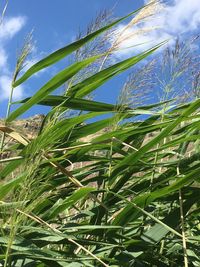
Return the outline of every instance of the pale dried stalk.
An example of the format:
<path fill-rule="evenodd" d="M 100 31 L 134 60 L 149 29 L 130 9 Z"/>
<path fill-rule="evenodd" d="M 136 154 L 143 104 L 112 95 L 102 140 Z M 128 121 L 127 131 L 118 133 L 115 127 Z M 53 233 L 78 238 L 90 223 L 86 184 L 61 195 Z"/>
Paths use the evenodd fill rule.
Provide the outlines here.
<path fill-rule="evenodd" d="M 65 168 L 58 163 L 51 160 L 51 159 L 50 155 L 46 154 L 41 156 L 44 158 L 42 159 L 48 160 L 51 165 L 62 173 L 67 176 L 70 181 L 76 186 L 79 188 L 81 188 L 85 186 L 72 175 L 71 171 L 66 170 Z M 25 146 L 29 144 L 29 140 L 22 136 L 21 135 L 10 128 L 3 126 L 4 127 L 0 127 L 0 132 L 2 129 L 2 131 L 7 133 L 13 138 L 17 141 Z M 97 197 L 90 193 L 89 196 L 100 205 L 106 209 L 107 211 L 108 209 Z M 73 168 L 73 163 L 67 159 L 67 160 L 71 165 Z M 20 156 L 19 160 L 21 158 Z"/>
<path fill-rule="evenodd" d="M 46 226 L 54 232 L 58 234 L 62 234 L 62 232 L 57 229 L 53 227 L 49 224 L 43 220 L 39 217 L 35 215 L 31 215 L 25 212 L 18 209 L 16 209 L 18 212 L 35 221 L 40 224 L 42 224 Z M 110 267 L 105 263 L 99 258 L 92 253 L 87 249 L 80 244 L 74 240 L 70 238 L 67 238 L 67 240 L 74 244 L 84 251 L 93 258 L 102 264 L 103 266 L 108 267 Z"/>
<path fill-rule="evenodd" d="M 97 142 L 90 142 L 83 144 L 78 145 L 70 147 L 55 149 L 51 150 L 51 152 L 62 151 L 72 150 L 78 148 L 85 147 L 98 144 L 102 144 L 106 143 L 105 144 L 110 142 L 112 140 L 110 139 L 106 140 Z"/>
<path fill-rule="evenodd" d="M 10 1 L 6 0 L 6 2 L 1 15 L 0 22 L 0 27 L 2 25 L 5 14 L 8 6 L 8 2 Z"/>
<path fill-rule="evenodd" d="M 130 205 L 131 205 L 142 213 L 149 217 L 153 220 L 167 229 L 171 232 L 178 236 L 178 237 L 182 238 L 182 235 L 178 232 L 166 224 L 164 223 L 160 220 L 143 209 L 134 203 L 130 201 L 124 197 L 120 195 L 109 190 L 108 191 L 108 192 L 116 196 L 122 200 L 123 200 Z"/>
<path fill-rule="evenodd" d="M 23 159 L 23 157 L 19 156 L 18 157 L 14 157 L 2 159 L 1 158 L 0 163 L 4 163 L 12 161 L 17 161 L 15 160 Z"/>
<path fill-rule="evenodd" d="M 154 27 L 150 28 L 145 30 L 145 28 L 141 28 L 137 31 L 134 32 L 130 35 L 129 29 L 130 30 L 132 26 L 135 26 L 139 24 L 139 23 L 143 23 L 144 21 L 158 13 L 163 7 L 160 2 L 159 0 L 150 0 L 148 4 L 127 24 L 118 34 L 118 36 L 114 41 L 103 60 L 101 65 L 99 71 L 101 71 L 108 57 L 114 50 L 119 49 L 120 46 L 124 41 L 130 39 L 128 38 L 132 38 L 133 35 L 137 35 L 142 34 L 146 31 L 150 31 L 154 29 Z M 128 30 L 128 34 L 127 32 Z"/>
<path fill-rule="evenodd" d="M 132 149 L 137 152 L 139 150 L 137 149 L 129 144 L 128 144 L 124 142 L 119 139 L 115 138 L 117 137 L 112 137 L 112 139 L 116 142 L 120 143 L 127 147 Z M 146 164 L 147 164 L 147 163 L 141 160 L 139 160 L 141 163 Z"/>
<path fill-rule="evenodd" d="M 144 19 L 148 19 L 152 16 L 153 16 L 160 11 L 161 11 L 163 6 L 161 5 L 160 0 L 149 0 L 146 6 L 133 18 L 129 24 L 132 25 L 137 24 L 144 21 Z"/>
<path fill-rule="evenodd" d="M 121 43 L 134 35 L 140 35 L 153 30 L 159 28 L 159 26 L 146 27 L 138 28 L 140 29 L 132 33 L 132 35 L 130 35 L 129 31 L 128 33 L 126 33 L 131 27 L 137 25 L 146 21 L 150 19 L 157 14 L 163 9 L 163 5 L 161 4 L 159 0 L 150 0 L 148 4 L 132 19 L 129 23 L 121 32 L 116 42 L 116 45 L 119 46 L 120 44 Z M 126 38 L 124 37 L 122 36 L 126 36 Z"/>
<path fill-rule="evenodd" d="M 187 246 L 185 230 L 184 214 L 183 209 L 183 203 L 182 192 L 180 188 L 179 190 L 179 197 L 180 213 L 181 224 L 182 238 L 183 249 L 184 257 L 184 267 L 188 267 L 189 266 L 188 263 Z M 180 174 L 180 170 L 178 166 L 177 168 L 177 173 L 178 177 Z"/>
<path fill-rule="evenodd" d="M 160 28 L 159 26 L 151 26 L 153 27 L 148 27 L 136 29 L 135 31 L 131 31 L 129 32 L 125 31 L 118 40 L 118 41 L 115 46 L 115 49 L 114 48 L 113 46 L 113 50 L 116 50 L 119 49 L 119 48 L 121 44 L 122 43 L 130 39 L 131 38 L 138 36 L 140 36 L 147 33 L 157 29 L 161 29 Z M 127 48 L 129 48 L 128 46 Z"/>
<path fill-rule="evenodd" d="M 102 261 L 102 260 L 97 257 L 84 247 L 80 244 L 70 238 L 69 240 L 68 238 L 68 240 L 76 245 L 81 249 L 94 258 L 102 264 L 103 266 L 108 267 L 110 266 L 108 265 Z"/>

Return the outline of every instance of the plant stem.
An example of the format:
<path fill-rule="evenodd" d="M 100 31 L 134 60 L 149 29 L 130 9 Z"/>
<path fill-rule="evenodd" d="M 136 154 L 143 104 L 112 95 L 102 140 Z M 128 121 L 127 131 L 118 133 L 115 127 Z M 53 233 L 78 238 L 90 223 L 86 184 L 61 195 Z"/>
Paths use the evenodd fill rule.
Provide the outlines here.
<path fill-rule="evenodd" d="M 5 14 L 8 6 L 8 2 L 10 1 L 6 0 L 6 2 L 1 15 L 0 22 L 0 27 L 2 25 Z"/>
<path fill-rule="evenodd" d="M 183 210 L 183 203 L 182 192 L 180 188 L 179 190 L 179 197 L 180 213 L 181 224 L 182 238 L 183 249 L 184 257 L 184 267 L 188 267 L 189 266 L 188 264 L 187 247 L 185 231 L 184 213 Z M 180 175 L 180 171 L 178 166 L 177 169 L 177 175 Z"/>
<path fill-rule="evenodd" d="M 6 115 L 6 119 L 7 119 L 10 113 L 12 102 L 13 95 L 14 89 L 13 85 L 12 87 L 11 85 L 11 91 L 9 97 L 7 108 Z M 0 148 L 0 152 L 2 152 L 5 140 L 5 134 L 4 131 L 1 139 Z M 5 123 L 6 125 L 6 121 L 5 119 Z"/>
<path fill-rule="evenodd" d="M 181 189 L 179 191 L 179 195 L 180 211 L 181 224 L 182 236 L 183 251 L 184 255 L 184 267 L 188 267 L 189 266 L 188 263 L 187 248 L 186 238 L 185 231 L 184 220 L 183 205 L 183 201 Z"/>

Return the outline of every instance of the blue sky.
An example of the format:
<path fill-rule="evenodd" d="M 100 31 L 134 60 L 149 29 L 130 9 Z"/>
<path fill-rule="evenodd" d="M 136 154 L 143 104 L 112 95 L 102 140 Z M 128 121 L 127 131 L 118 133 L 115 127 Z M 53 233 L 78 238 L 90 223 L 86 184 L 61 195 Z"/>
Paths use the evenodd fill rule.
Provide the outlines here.
<path fill-rule="evenodd" d="M 114 13 L 117 17 L 125 15 L 143 5 L 143 0 L 80 0 L 44 0 L 40 1 L 30 0 L 17 0 L 9 2 L 4 21 L 0 29 L 0 117 L 4 117 L 9 93 L 9 86 L 10 78 L 15 66 L 17 50 L 22 46 L 23 40 L 27 33 L 34 29 L 34 33 L 35 47 L 32 59 L 33 62 L 39 60 L 40 58 L 72 41 L 76 35 L 79 29 L 84 30 L 89 22 L 93 19 L 100 10 L 107 8 L 111 8 L 116 4 Z M 122 51 L 116 55 L 119 59 L 133 55 L 133 49 L 124 49 L 125 47 L 134 45 L 143 42 L 148 43 L 137 51 L 144 50 L 160 41 L 170 38 L 172 39 L 179 34 L 189 34 L 198 31 L 200 23 L 200 15 L 199 0 L 171 0 L 169 5 L 165 5 L 165 11 L 160 10 L 154 20 L 145 22 L 143 27 L 148 28 L 161 25 L 163 29 L 158 29 L 136 39 L 136 33 L 138 28 L 134 29 L 130 28 L 128 35 L 134 37 L 121 44 Z M 96 91 L 96 100 L 115 103 L 117 95 L 125 80 L 126 73 L 108 83 L 100 90 Z M 34 93 L 56 70 L 54 70 L 50 73 L 47 71 L 37 76 L 26 83 L 20 88 L 16 88 L 15 97 L 19 99 Z M 41 107 L 37 107 L 27 112 L 26 116 L 46 112 Z M 2 11 L 5 2 L 1 1 L 0 7 Z M 119 25 L 119 29 L 123 28 L 126 25 Z"/>

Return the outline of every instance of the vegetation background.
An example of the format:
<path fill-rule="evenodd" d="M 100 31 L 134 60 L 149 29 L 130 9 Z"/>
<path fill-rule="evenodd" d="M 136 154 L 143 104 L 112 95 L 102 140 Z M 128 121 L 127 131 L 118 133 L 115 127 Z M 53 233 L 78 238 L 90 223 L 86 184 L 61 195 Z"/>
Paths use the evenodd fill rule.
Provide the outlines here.
<path fill-rule="evenodd" d="M 32 46 L 32 34 L 28 35 L 17 61 L 5 120 L 1 120 L 0 196 L 0 265 L 5 266 L 35 266 L 39 267 L 54 266 L 186 266 L 200 266 L 199 242 L 200 238 L 199 203 L 200 156 L 199 151 L 199 76 L 199 59 L 194 48 L 199 36 L 191 37 L 187 42 L 177 39 L 173 46 L 167 46 L 165 42 L 122 61 L 113 61 L 113 54 L 121 48 L 121 44 L 129 38 L 128 29 L 147 19 L 151 19 L 158 8 L 158 1 L 151 1 L 148 5 L 120 19 L 113 19 L 112 11 L 102 11 L 88 27 L 86 33 L 79 33 L 76 41 L 50 54 L 23 73 L 23 68 Z M 31 97 L 13 103 L 13 92 L 35 74 L 57 63 L 68 56 L 71 64 L 58 72 Z M 131 71 L 115 105 L 96 101 L 92 93 L 112 78 L 131 68 Z M 17 118 L 35 105 L 50 106 L 49 112 L 39 119 L 32 135 L 26 131 L 17 126 Z M 128 22 L 121 32 L 116 32 L 115 26 L 124 21 Z M 17 104 L 21 104 L 12 112 L 11 107 Z M 155 91 L 159 93 L 155 104 Z M 62 86 L 62 94 L 56 90 Z M 112 44 L 108 47 L 108 40 L 112 40 Z M 6 5 L 1 18 L 6 10 Z"/>

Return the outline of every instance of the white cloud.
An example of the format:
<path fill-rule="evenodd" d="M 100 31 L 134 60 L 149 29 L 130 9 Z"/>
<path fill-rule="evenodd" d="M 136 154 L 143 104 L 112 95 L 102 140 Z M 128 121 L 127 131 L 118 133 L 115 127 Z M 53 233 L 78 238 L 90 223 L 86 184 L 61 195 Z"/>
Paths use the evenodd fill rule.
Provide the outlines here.
<path fill-rule="evenodd" d="M 24 26 L 26 22 L 26 21 L 25 17 L 19 16 L 17 17 L 4 18 L 3 22 L 0 26 L 0 102 L 9 98 L 11 87 L 11 80 L 12 74 L 10 70 L 10 67 L 8 63 L 9 51 L 6 50 L 6 43 L 14 38 L 14 37 Z M 23 88 L 24 87 L 20 86 L 14 90 L 13 98 L 16 100 L 22 97 L 23 95 Z"/>
<path fill-rule="evenodd" d="M 190 32 L 196 30 L 200 24 L 200 5 L 199 0 L 174 0 L 172 5 L 167 7 L 166 11 L 164 14 L 163 21 L 167 26 L 167 30 L 175 34 L 184 33 Z"/>
<path fill-rule="evenodd" d="M 26 20 L 25 17 L 19 16 L 17 17 L 15 17 L 5 18 L 0 28 L 0 38 L 1 42 L 12 38 L 22 29 L 25 24 Z"/>
<path fill-rule="evenodd" d="M 8 56 L 5 50 L 6 49 L 4 49 L 0 47 L 0 68 L 5 68 L 3 67 L 7 66 L 7 60 Z"/>
<path fill-rule="evenodd" d="M 30 53 L 31 52 L 28 58 L 25 59 L 27 60 L 25 60 L 23 69 L 21 70 L 23 74 L 25 72 L 36 63 L 40 60 L 41 60 L 42 56 L 43 53 L 39 53 L 35 44 L 33 43 L 31 43 L 31 49 Z M 44 69 L 45 70 L 41 70 L 40 73 L 41 73 L 46 70 Z M 37 72 L 35 75 L 39 75 Z"/>
<path fill-rule="evenodd" d="M 31 51 L 31 53 L 29 57 L 25 60 L 23 69 L 21 70 L 21 74 L 25 73 L 25 72 L 35 64 L 42 59 L 43 55 L 45 55 L 45 54 L 41 52 L 42 53 L 38 53 L 37 49 L 34 45 L 33 48 Z M 39 76 L 43 73 L 47 71 L 47 69 L 45 68 L 43 69 L 38 72 L 34 74 L 34 77 L 38 77 Z"/>
<path fill-rule="evenodd" d="M 1 77 L 0 75 L 0 82 L 1 94 L 0 101 L 2 101 L 8 99 L 10 95 L 11 89 L 11 85 L 12 81 L 11 77 L 6 75 L 2 75 Z M 14 89 L 13 98 L 13 100 L 17 100 L 21 98 L 22 98 L 23 94 L 23 90 L 22 86 L 18 86 L 18 87 Z"/>
<path fill-rule="evenodd" d="M 129 38 L 124 38 L 125 40 L 118 46 L 120 50 L 116 52 L 116 56 L 125 57 L 130 56 L 130 54 L 141 51 L 143 51 L 165 40 L 170 40 L 173 44 L 173 42 L 177 36 L 189 34 L 194 33 L 199 28 L 200 24 L 200 5 L 199 0 L 172 0 L 170 5 L 163 2 L 161 3 L 162 8 L 157 14 L 144 20 L 144 23 L 139 23 L 128 28 L 126 30 L 123 34 L 124 34 Z M 123 30 L 126 25 L 120 24 L 117 30 L 119 32 Z M 136 46 L 134 45 L 139 45 L 139 46 L 127 49 L 127 47 Z M 113 38 L 113 43 L 115 40 Z"/>

